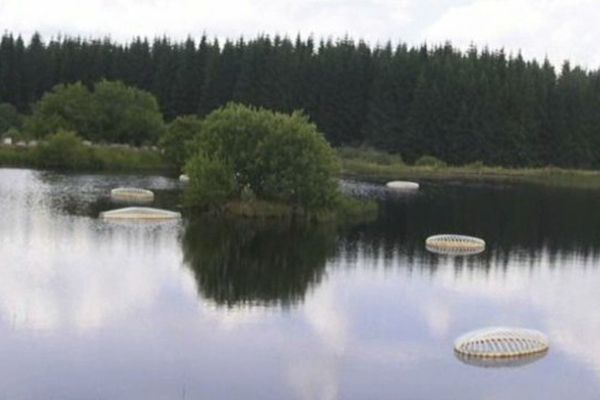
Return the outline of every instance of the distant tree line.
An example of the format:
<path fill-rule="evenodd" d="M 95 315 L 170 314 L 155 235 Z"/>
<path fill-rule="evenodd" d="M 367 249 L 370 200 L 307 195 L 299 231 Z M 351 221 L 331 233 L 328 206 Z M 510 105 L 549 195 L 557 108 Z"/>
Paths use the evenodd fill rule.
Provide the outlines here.
<path fill-rule="evenodd" d="M 565 63 L 559 73 L 549 62 L 525 61 L 520 54 L 509 56 L 502 51 L 471 49 L 463 53 L 449 45 L 408 47 L 403 44 L 374 47 L 348 39 L 320 41 L 263 36 L 255 39 L 220 42 L 203 37 L 198 41 L 173 42 L 167 38 L 147 39 L 138 38 L 126 44 L 104 40 L 86 40 L 78 38 L 58 38 L 45 43 L 37 33 L 27 42 L 7 32 L 0 40 L 0 102 L 10 103 L 21 113 L 30 113 L 36 101 L 57 84 L 80 82 L 90 90 L 97 81 L 112 80 L 150 92 L 157 98 L 167 122 L 180 115 L 205 115 L 230 101 L 286 112 L 302 108 L 333 145 L 368 146 L 399 154 L 409 163 L 424 155 L 431 155 L 454 165 L 481 161 L 489 165 L 600 167 L 600 72 L 583 70 Z M 15 119 L 10 109 L 0 109 L 0 113 Z M 132 140 L 116 134 L 116 140 Z"/>

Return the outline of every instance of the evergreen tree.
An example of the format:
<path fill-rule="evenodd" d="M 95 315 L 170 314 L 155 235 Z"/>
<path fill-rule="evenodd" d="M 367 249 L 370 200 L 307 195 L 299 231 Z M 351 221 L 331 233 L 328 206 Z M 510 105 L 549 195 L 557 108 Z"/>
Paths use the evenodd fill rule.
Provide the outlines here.
<path fill-rule="evenodd" d="M 42 135 L 53 133 L 56 128 L 75 129 L 96 140 L 138 141 L 155 139 L 156 133 L 115 134 L 114 128 L 85 125 L 85 91 L 91 92 L 95 84 L 103 80 L 115 80 L 153 94 L 168 122 L 180 115 L 195 114 L 202 117 L 233 100 L 246 104 L 286 112 L 301 109 L 333 145 L 368 145 L 383 151 L 397 153 L 410 163 L 424 155 L 432 155 L 452 164 L 480 161 L 490 165 L 533 166 L 551 165 L 592 168 L 600 167 L 600 72 L 584 70 L 566 62 L 558 72 L 546 59 L 542 63 L 488 49 L 460 51 L 450 45 L 409 47 L 404 44 L 371 48 L 362 42 L 346 38 L 315 43 L 312 37 L 291 40 L 285 37 L 263 35 L 254 39 L 219 42 L 205 36 L 176 43 L 165 37 L 153 39 L 135 38 L 128 43 L 116 43 L 107 38 L 55 37 L 45 42 L 39 33 L 25 39 L 7 32 L 0 37 L 0 102 L 9 103 L 20 113 L 35 113 L 26 126 Z M 32 106 L 56 86 L 77 83 L 67 91 L 73 99 L 61 99 L 70 107 Z M 39 112 L 54 115 L 47 126 L 34 125 Z M 114 113 L 127 97 L 116 96 Z M 54 91 L 47 95 L 51 99 L 59 94 Z M 73 126 L 65 121 L 78 121 Z"/>

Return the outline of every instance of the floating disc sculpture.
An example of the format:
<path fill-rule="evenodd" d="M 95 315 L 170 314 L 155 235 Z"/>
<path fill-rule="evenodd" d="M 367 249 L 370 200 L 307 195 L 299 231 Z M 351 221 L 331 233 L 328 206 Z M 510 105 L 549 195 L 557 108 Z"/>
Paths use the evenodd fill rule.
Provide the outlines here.
<path fill-rule="evenodd" d="M 179 177 L 179 181 L 182 182 L 186 183 L 190 181 L 189 176 L 185 174 L 181 174 Z"/>
<path fill-rule="evenodd" d="M 434 253 L 452 255 L 466 255 L 477 254 L 483 252 L 486 244 L 484 240 L 479 238 L 469 236 L 452 234 L 441 234 L 432 236 L 426 239 L 426 249 Z"/>
<path fill-rule="evenodd" d="M 146 203 L 154 201 L 154 195 L 152 191 L 144 189 L 127 187 L 117 188 L 111 190 L 111 199 L 115 201 L 126 202 L 139 202 Z"/>
<path fill-rule="evenodd" d="M 386 187 L 396 190 L 418 190 L 420 186 L 418 183 L 406 181 L 391 181 L 386 183 Z"/>
<path fill-rule="evenodd" d="M 459 337 L 456 341 L 454 346 L 455 352 L 463 358 L 496 359 L 508 359 L 538 355 L 547 351 L 549 347 L 549 343 L 547 337 L 538 331 L 520 328 L 492 327 L 471 332 Z"/>
<path fill-rule="evenodd" d="M 120 209 L 103 212 L 100 213 L 100 218 L 114 220 L 166 220 L 181 219 L 181 213 L 161 209 L 145 207 L 128 207 Z"/>

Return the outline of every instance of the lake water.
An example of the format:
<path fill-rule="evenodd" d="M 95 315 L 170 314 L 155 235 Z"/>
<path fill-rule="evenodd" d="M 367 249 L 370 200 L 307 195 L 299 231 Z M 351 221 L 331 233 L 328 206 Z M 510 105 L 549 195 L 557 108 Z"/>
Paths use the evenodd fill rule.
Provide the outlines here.
<path fill-rule="evenodd" d="M 68 175 L 0 168 L 0 399 L 6 399 L 407 399 L 598 399 L 600 388 L 600 192 L 514 184 L 424 183 L 418 193 L 395 197 L 378 186 L 347 183 L 345 189 L 377 198 L 382 204 L 379 219 L 352 226 L 289 227 L 278 224 L 205 220 L 152 224 L 107 223 L 97 219 L 97 213 L 112 207 L 106 196 L 112 187 L 133 185 L 156 190 L 158 205 L 177 209 L 179 182 L 161 177 L 102 175 Z M 552 345 L 547 355 L 530 363 L 486 368 L 461 362 L 453 353 L 454 338 L 473 329 L 497 325 L 520 326 L 545 331 Z M 489 245 L 483 254 L 467 257 L 437 256 L 424 250 L 424 239 L 431 234 L 450 232 L 484 237 Z"/>

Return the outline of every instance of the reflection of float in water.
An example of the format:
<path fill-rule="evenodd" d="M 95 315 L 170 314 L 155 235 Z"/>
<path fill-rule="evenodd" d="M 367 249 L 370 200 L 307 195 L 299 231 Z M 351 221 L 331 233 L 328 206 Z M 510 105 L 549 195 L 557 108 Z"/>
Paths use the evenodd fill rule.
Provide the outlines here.
<path fill-rule="evenodd" d="M 100 218 L 111 220 L 148 220 L 152 221 L 163 220 L 172 220 L 181 218 L 181 213 L 161 209 L 146 207 L 128 207 L 115 210 L 100 212 Z"/>
<path fill-rule="evenodd" d="M 441 248 L 433 246 L 426 244 L 426 248 L 429 252 L 441 255 L 456 256 L 466 256 L 479 254 L 485 251 L 485 247 L 471 249 L 467 248 Z"/>
<path fill-rule="evenodd" d="M 426 249 L 431 252 L 439 254 L 452 255 L 471 255 L 480 253 L 484 251 L 486 245 L 485 241 L 479 238 L 469 236 L 452 234 L 441 234 L 428 237 L 426 240 Z"/>
<path fill-rule="evenodd" d="M 520 328 L 494 327 L 470 332 L 458 338 L 454 346 L 455 353 L 460 360 L 472 365 L 487 366 L 508 366 L 512 364 L 522 365 L 534 361 L 547 353 L 549 346 L 548 338 L 539 331 Z M 536 358 L 533 360 L 524 360 L 532 357 Z"/>
<path fill-rule="evenodd" d="M 474 356 L 469 356 L 455 351 L 455 355 L 458 360 L 465 364 L 477 367 L 486 368 L 516 368 L 531 364 L 547 356 L 548 350 L 544 350 L 544 351 L 525 356 L 517 356 L 497 358 L 485 358 Z"/>

